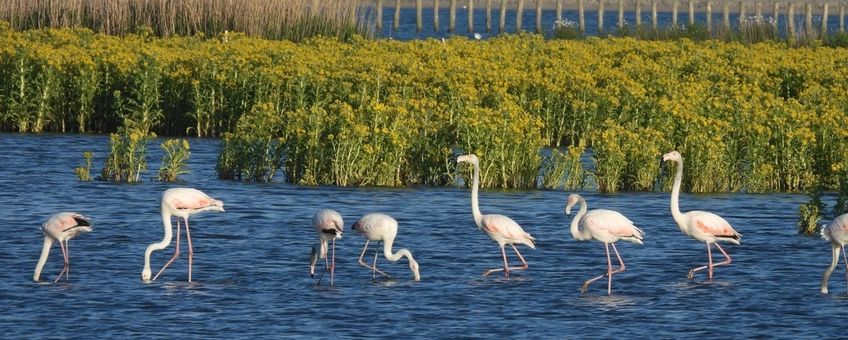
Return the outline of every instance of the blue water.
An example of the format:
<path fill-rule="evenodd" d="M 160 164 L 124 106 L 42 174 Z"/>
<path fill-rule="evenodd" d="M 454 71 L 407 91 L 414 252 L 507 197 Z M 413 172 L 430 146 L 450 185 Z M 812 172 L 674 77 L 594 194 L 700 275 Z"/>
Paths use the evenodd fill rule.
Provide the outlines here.
<path fill-rule="evenodd" d="M 567 193 L 559 191 L 482 191 L 482 212 L 510 215 L 538 240 L 537 250 L 520 247 L 531 269 L 516 272 L 507 280 L 501 276 L 481 277 L 483 270 L 501 265 L 497 245 L 472 225 L 468 188 L 369 188 L 301 187 L 280 183 L 258 184 L 216 180 L 213 168 L 218 149 L 217 140 L 192 139 L 191 173 L 178 185 L 146 180 L 140 184 L 80 183 L 71 170 L 82 161 L 81 151 L 94 150 L 100 168 L 108 144 L 105 136 L 33 136 L 4 134 L 0 136 L 0 207 L 0 220 L 5 232 L 0 242 L 0 302 L 5 308 L 0 320 L 0 333 L 5 338 L 39 338 L 50 337 L 105 338 L 130 336 L 228 338 L 299 336 L 388 337 L 492 337 L 496 336 L 577 338 L 718 336 L 725 337 L 829 337 L 842 335 L 848 310 L 845 279 L 841 267 L 832 276 L 829 297 L 818 293 L 820 277 L 830 258 L 830 245 L 820 239 L 795 234 L 796 207 L 806 199 L 803 195 L 765 194 L 682 195 L 682 210 L 703 209 L 721 213 L 743 235 L 742 246 L 725 246 L 735 262 L 728 267 L 717 268 L 714 281 L 701 274 L 687 281 L 687 270 L 706 261 L 704 246 L 679 233 L 668 211 L 669 193 L 584 194 L 591 207 L 617 209 L 646 231 L 645 245 L 621 244 L 619 248 L 629 271 L 614 276 L 612 297 L 605 294 L 605 282 L 594 283 L 587 295 L 578 293 L 583 281 L 606 270 L 602 244 L 571 240 L 563 207 Z M 420 263 L 422 281 L 413 282 L 406 263 L 377 262 L 394 280 L 375 279 L 355 262 L 365 239 L 348 232 L 338 244 L 336 286 L 318 285 L 308 276 L 308 252 L 316 237 L 309 223 L 312 213 L 324 207 L 339 210 L 348 226 L 365 213 L 380 211 L 394 216 L 400 224 L 396 247 L 410 248 Z M 198 215 L 192 220 L 195 283 L 187 283 L 187 263 L 184 255 L 153 284 L 140 281 L 144 247 L 163 238 L 158 208 L 161 191 L 177 185 L 198 188 L 224 201 L 227 212 Z M 71 281 L 35 283 L 30 280 L 42 243 L 39 227 L 50 214 L 64 210 L 77 211 L 94 218 L 95 230 L 71 241 Z M 54 247 L 43 275 L 50 280 L 61 270 L 61 253 Z M 153 255 L 154 272 L 172 255 L 173 246 Z M 151 168 L 158 168 L 158 147 L 153 145 L 150 153 Z"/>
<path fill-rule="evenodd" d="M 383 9 L 383 30 L 377 34 L 379 37 L 405 40 L 414 39 L 460 36 L 472 37 L 475 32 L 486 38 L 499 34 L 498 29 L 500 13 L 497 3 L 493 5 L 491 31 L 486 30 L 485 3 L 475 3 L 473 32 L 468 32 L 468 11 L 458 5 L 454 32 L 448 32 L 449 24 L 449 9 L 445 3 L 439 10 L 439 31 L 434 31 L 432 4 L 426 4 L 422 10 L 422 32 L 416 32 L 416 9 L 412 7 L 401 7 L 398 29 L 393 31 L 394 7 L 388 6 Z M 584 14 L 585 24 L 585 35 L 590 36 L 598 35 L 598 11 L 587 4 Z M 616 3 L 605 7 L 603 26 L 605 33 L 615 33 L 617 29 L 618 12 Z M 522 18 L 522 29 L 526 32 L 535 32 L 535 5 L 531 1 L 526 3 Z M 552 36 L 557 11 L 550 9 L 542 11 L 542 28 L 546 36 Z M 827 24 L 829 32 L 837 32 L 839 28 L 838 6 L 831 6 Z M 510 33 L 516 32 L 516 11 L 510 8 L 506 13 L 505 32 Z M 778 31 L 781 36 L 785 36 L 787 22 L 786 5 L 782 3 L 778 17 Z M 659 28 L 670 27 L 673 21 L 673 15 L 669 12 L 658 12 L 657 19 Z M 797 32 L 804 32 L 804 20 L 803 7 L 795 6 L 795 24 Z M 724 24 L 720 5 L 714 4 L 712 18 L 713 30 Z M 571 21 L 576 25 L 578 21 L 578 12 L 571 8 L 564 8 L 562 14 L 563 19 Z M 688 24 L 688 8 L 682 2 L 678 14 L 678 25 Z M 738 4 L 734 3 L 729 18 L 732 27 L 738 28 L 739 22 Z M 651 14 L 649 6 L 643 5 L 641 13 L 641 21 L 643 25 L 651 25 Z M 821 26 L 821 8 L 815 7 L 813 20 L 814 26 L 819 31 Z M 635 11 L 625 11 L 624 17 L 626 25 L 636 25 Z M 695 23 L 706 25 L 706 13 L 701 9 L 695 16 Z M 764 21 L 773 17 L 771 6 L 764 6 L 763 11 Z M 745 15 L 752 22 L 756 13 L 752 5 L 747 7 Z"/>

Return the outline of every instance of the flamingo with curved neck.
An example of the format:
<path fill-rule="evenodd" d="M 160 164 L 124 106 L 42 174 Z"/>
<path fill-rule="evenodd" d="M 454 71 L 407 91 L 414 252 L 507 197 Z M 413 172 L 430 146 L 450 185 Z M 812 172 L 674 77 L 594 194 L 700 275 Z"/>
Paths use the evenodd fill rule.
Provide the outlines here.
<path fill-rule="evenodd" d="M 342 238 L 344 222 L 340 214 L 334 210 L 330 209 L 320 209 L 313 217 L 312 224 L 318 234 L 319 242 L 313 245 L 310 257 L 310 276 L 314 278 L 315 267 L 319 258 L 325 260 L 325 272 L 330 271 L 331 286 L 334 284 L 335 252 L 335 240 Z M 332 262 L 328 258 L 328 242 L 332 241 L 331 254 Z M 320 283 L 322 275 L 318 281 L 318 285 Z"/>
<path fill-rule="evenodd" d="M 397 234 L 398 224 L 396 220 L 388 215 L 380 213 L 371 213 L 362 217 L 352 226 L 352 230 L 363 235 L 367 240 L 358 261 L 360 265 L 368 268 L 372 270 L 372 279 L 377 272 L 390 279 L 390 275 L 376 268 L 377 254 L 375 256 L 373 265 L 369 265 L 363 260 L 370 241 L 382 241 L 383 245 L 384 256 L 390 261 L 395 262 L 404 257 L 408 260 L 410 270 L 412 271 L 415 281 L 420 281 L 419 265 L 411 253 L 408 249 L 402 248 L 395 252 L 392 251 L 393 243 Z"/>
<path fill-rule="evenodd" d="M 479 230 L 486 232 L 489 237 L 498 243 L 502 254 L 504 264 L 503 268 L 496 268 L 485 271 L 482 276 L 487 276 L 494 272 L 503 271 L 505 277 L 508 277 L 510 270 L 524 270 L 528 269 L 529 265 L 514 244 L 523 244 L 535 250 L 535 239 L 528 233 L 526 233 L 520 225 L 510 218 L 504 215 L 492 214 L 483 215 L 480 210 L 478 200 L 480 166 L 478 157 L 473 154 L 458 156 L 457 161 L 459 163 L 465 162 L 473 165 L 472 191 L 471 196 L 472 216 Z M 508 261 L 505 252 L 505 247 L 506 243 L 510 245 L 523 264 L 517 267 L 509 267 Z"/>
<path fill-rule="evenodd" d="M 184 220 L 188 250 L 188 282 L 192 282 L 192 270 L 193 250 L 190 235 L 188 217 L 204 211 L 215 211 L 224 212 L 223 202 L 212 198 L 199 190 L 191 188 L 173 188 L 165 191 L 162 196 L 160 209 L 164 230 L 164 237 L 162 241 L 151 244 L 146 248 L 144 259 L 144 267 L 142 273 L 142 281 L 155 281 L 159 276 L 179 255 L 180 218 Z M 170 244 L 172 237 L 171 217 L 177 217 L 177 237 L 174 255 L 157 273 L 151 280 L 150 258 L 153 252 L 164 249 Z"/>
<path fill-rule="evenodd" d="M 64 273 L 66 280 L 69 280 L 69 251 L 68 244 L 69 240 L 83 233 L 87 233 L 92 231 L 92 226 L 91 219 L 75 212 L 61 212 L 50 216 L 47 221 L 43 224 L 42 229 L 44 235 L 44 239 L 41 254 L 37 263 L 33 276 L 33 281 L 39 281 L 41 273 L 48 257 L 51 248 L 54 241 L 58 241 L 64 257 L 64 264 L 63 269 L 56 278 L 53 283 L 58 282 Z"/>
<path fill-rule="evenodd" d="M 845 261 L 846 267 L 846 280 L 848 280 L 848 256 L 846 256 L 845 248 L 845 244 L 848 243 L 848 214 L 842 214 L 834 219 L 834 220 L 822 229 L 821 234 L 823 239 L 830 241 L 832 248 L 832 259 L 831 263 L 823 275 L 821 283 L 821 293 L 828 294 L 828 281 L 830 276 L 838 264 L 840 250 Z"/>
<path fill-rule="evenodd" d="M 625 271 L 626 267 L 615 245 L 616 241 L 623 240 L 642 245 L 643 231 L 635 226 L 631 221 L 617 211 L 602 209 L 596 209 L 589 211 L 585 199 L 576 193 L 568 196 L 565 212 L 569 216 L 574 205 L 580 204 L 580 209 L 571 222 L 570 232 L 577 241 L 588 241 L 593 239 L 605 243 L 608 266 L 606 273 L 585 281 L 580 292 L 585 293 L 588 289 L 589 284 L 605 276 L 608 276 L 608 294 L 611 294 L 612 275 Z M 619 267 L 613 270 L 609 249 L 611 244 L 619 263 Z"/>
<path fill-rule="evenodd" d="M 708 278 L 712 280 L 714 267 L 718 266 L 729 265 L 732 261 L 730 256 L 723 250 L 717 241 L 723 241 L 739 245 L 741 237 L 725 219 L 713 213 L 704 211 L 690 211 L 682 214 L 678 204 L 683 172 L 683 159 L 679 151 L 672 151 L 663 155 L 663 161 L 671 161 L 677 163 L 677 169 L 671 195 L 671 213 L 681 232 L 693 238 L 706 244 L 708 256 L 708 265 L 692 268 L 687 276 L 691 280 L 697 271 L 708 269 Z M 711 249 L 713 243 L 724 256 L 726 260 L 713 264 Z"/>

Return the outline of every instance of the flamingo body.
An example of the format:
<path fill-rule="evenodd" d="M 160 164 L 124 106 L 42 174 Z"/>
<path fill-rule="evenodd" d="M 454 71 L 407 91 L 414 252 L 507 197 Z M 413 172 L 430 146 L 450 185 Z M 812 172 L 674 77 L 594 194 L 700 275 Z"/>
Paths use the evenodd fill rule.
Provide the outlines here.
<path fill-rule="evenodd" d="M 846 256 L 845 247 L 846 243 L 848 243 L 848 214 L 844 214 L 835 218 L 833 221 L 823 228 L 821 232 L 822 238 L 830 242 L 832 249 L 832 260 L 830 265 L 826 270 L 823 276 L 821 286 L 821 293 L 828 294 L 828 281 L 830 276 L 838 264 L 840 250 L 842 253 L 846 268 L 846 282 L 848 282 L 848 256 Z"/>
<path fill-rule="evenodd" d="M 376 268 L 376 253 L 374 263 L 371 267 L 363 260 L 370 241 L 377 241 L 383 243 L 384 255 L 387 259 L 394 262 L 399 260 L 402 257 L 406 257 L 409 262 L 409 266 L 413 274 L 415 282 L 420 280 L 419 266 L 409 250 L 404 248 L 399 249 L 396 253 L 392 253 L 392 246 L 397 234 L 398 224 L 396 220 L 388 215 L 380 213 L 371 213 L 362 217 L 352 226 L 352 230 L 362 235 L 367 239 L 359 260 L 360 265 L 372 269 L 372 272 L 377 272 L 389 278 L 389 275 L 381 271 Z"/>
<path fill-rule="evenodd" d="M 330 209 L 321 209 L 312 217 L 312 224 L 318 234 L 319 242 L 313 246 L 310 258 L 310 275 L 314 277 L 314 270 L 317 263 L 318 259 L 325 259 L 325 271 L 330 271 L 331 275 L 331 286 L 334 282 L 334 271 L 335 263 L 334 259 L 335 247 L 335 240 L 342 238 L 344 222 L 340 214 L 334 210 Z M 327 262 L 328 242 L 332 242 L 332 265 Z"/>
<path fill-rule="evenodd" d="M 164 270 L 171 263 L 179 256 L 180 217 L 184 222 L 188 247 L 188 264 L 189 270 L 188 281 L 191 282 L 191 271 L 193 256 L 193 249 L 191 241 L 188 220 L 190 216 L 206 211 L 213 211 L 224 212 L 224 203 L 220 200 L 212 198 L 199 190 L 191 188 L 172 188 L 163 192 L 161 200 L 160 212 L 162 217 L 164 229 L 164 237 L 162 241 L 149 245 L 145 251 L 144 266 L 142 273 L 142 280 L 151 282 L 150 257 L 152 252 L 166 248 L 170 243 L 172 236 L 172 230 L 171 217 L 177 217 L 177 238 L 175 246 L 175 252 L 173 256 L 151 280 L 155 280 Z"/>
<path fill-rule="evenodd" d="M 44 236 L 44 240 L 41 255 L 36 266 L 33 277 L 33 281 L 39 281 L 41 272 L 49 254 L 50 249 L 54 241 L 58 241 L 62 250 L 64 259 L 64 265 L 63 270 L 57 277 L 54 282 L 56 282 L 61 278 L 62 274 L 66 274 L 66 279 L 69 279 L 69 258 L 68 241 L 84 233 L 92 232 L 92 226 L 91 219 L 75 212 L 62 212 L 51 215 L 43 225 L 42 229 Z"/>

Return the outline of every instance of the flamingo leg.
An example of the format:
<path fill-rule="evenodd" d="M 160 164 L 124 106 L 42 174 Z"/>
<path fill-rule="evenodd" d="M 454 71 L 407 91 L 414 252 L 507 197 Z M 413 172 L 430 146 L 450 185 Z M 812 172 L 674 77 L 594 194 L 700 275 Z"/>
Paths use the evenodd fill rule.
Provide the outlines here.
<path fill-rule="evenodd" d="M 608 285 L 608 294 L 610 294 L 611 288 L 610 289 L 611 283 L 611 276 L 612 272 L 611 259 L 609 251 L 609 244 L 605 242 L 605 251 L 608 262 L 608 268 L 607 273 L 594 277 L 584 282 L 581 288 L 581 293 L 585 293 L 588 291 L 588 287 L 591 283 L 600 279 L 608 275 L 610 278 Z"/>
<path fill-rule="evenodd" d="M 63 241 L 59 241 L 60 247 L 63 254 L 64 261 L 63 265 L 63 269 L 59 274 L 54 281 L 54 283 L 58 282 L 61 278 L 63 274 L 66 274 L 69 270 L 69 262 L 67 250 Z"/>
<path fill-rule="evenodd" d="M 732 260 L 731 258 L 723 249 L 719 244 L 720 243 L 715 243 L 716 246 L 719 251 L 724 255 L 725 259 L 724 261 L 713 264 L 713 267 L 722 266 L 731 264 Z"/>
<path fill-rule="evenodd" d="M 842 248 L 843 257 L 845 261 L 846 271 L 846 284 L 848 284 L 848 256 L 846 256 L 845 246 L 840 246 L 841 250 Z"/>
<path fill-rule="evenodd" d="M 331 284 L 332 285 L 334 285 L 334 278 L 335 258 L 335 239 L 333 239 L 332 244 L 332 265 L 330 266 Z"/>
<path fill-rule="evenodd" d="M 166 262 L 166 263 L 157 273 L 153 278 L 154 282 L 162 272 L 179 256 L 180 242 L 180 223 L 179 218 L 177 219 L 176 232 L 175 252 L 174 254 L 170 260 Z"/>
<path fill-rule="evenodd" d="M 372 272 L 376 272 L 381 274 L 387 277 L 388 278 L 390 278 L 390 276 L 384 272 L 383 272 L 376 268 L 376 255 L 375 258 L 375 262 L 374 266 L 370 266 L 369 264 L 364 261 L 364 257 L 368 248 L 369 240 L 366 240 L 366 243 L 358 260 L 360 266 L 363 266 L 367 268 L 372 269 Z"/>
<path fill-rule="evenodd" d="M 692 279 L 695 273 L 700 270 L 709 269 L 708 271 L 709 273 L 707 278 L 712 279 L 713 267 L 711 251 L 711 245 L 710 243 L 706 243 L 708 255 L 708 264 L 704 266 L 697 267 L 690 270 L 688 275 L 688 279 Z"/>
<path fill-rule="evenodd" d="M 837 266 L 838 265 L 840 248 L 843 248 L 843 255 L 844 253 L 844 248 L 836 244 L 832 244 L 832 262 L 826 270 L 822 277 L 821 292 L 823 294 L 828 294 L 828 280 L 830 276 Z M 846 262 L 846 276 L 848 276 L 848 262 Z"/>
<path fill-rule="evenodd" d="M 192 271 L 193 253 L 193 249 L 191 240 L 190 235 L 188 219 L 186 217 L 185 220 L 185 225 L 187 242 L 188 254 L 188 282 L 192 282 Z"/>
<path fill-rule="evenodd" d="M 488 270 L 483 273 L 483 276 L 487 276 L 494 272 L 504 271 L 505 277 L 509 277 L 509 271 L 508 262 L 507 258 L 505 254 L 505 250 L 503 246 L 501 246 L 501 250 L 504 264 L 504 268 L 496 268 Z"/>

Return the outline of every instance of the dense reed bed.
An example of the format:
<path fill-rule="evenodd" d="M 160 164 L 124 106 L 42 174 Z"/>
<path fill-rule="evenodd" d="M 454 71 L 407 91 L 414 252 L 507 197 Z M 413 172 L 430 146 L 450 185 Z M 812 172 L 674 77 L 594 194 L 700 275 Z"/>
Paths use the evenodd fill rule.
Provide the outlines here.
<path fill-rule="evenodd" d="M 325 1 L 303 0 L 61 0 L 0 0 L 0 20 L 8 21 L 17 30 L 85 27 L 100 33 L 122 35 L 148 30 L 161 37 L 198 34 L 217 35 L 229 31 L 243 32 L 251 36 L 298 41 L 316 35 L 344 38 L 349 38 L 354 34 L 366 34 L 369 20 L 362 11 L 363 0 L 339 0 Z"/>
<path fill-rule="evenodd" d="M 4 131 L 39 132 L 51 131 L 114 132 L 129 120 L 159 135 L 188 135 L 224 138 L 217 171 L 222 178 L 263 181 L 278 178 L 297 184 L 375 185 L 452 184 L 455 166 L 449 157 L 460 152 L 476 152 L 481 158 L 483 187 L 531 187 L 574 188 L 594 182 L 601 191 L 666 189 L 672 172 L 662 168 L 658 156 L 671 149 L 681 150 L 686 163 L 684 190 L 699 192 L 734 191 L 803 191 L 821 182 L 826 191 L 837 187 L 839 175 L 845 173 L 844 156 L 848 150 L 848 51 L 840 48 L 789 48 L 777 42 L 747 45 L 714 41 L 640 41 L 628 39 L 545 40 L 538 36 L 509 36 L 483 41 L 460 39 L 411 41 L 311 39 L 301 43 L 258 39 L 236 34 L 212 38 L 186 37 L 155 38 L 149 35 L 105 36 L 86 30 L 41 30 L 15 33 L 6 25 L 0 27 L 0 125 Z M 580 154 L 588 150 L 594 164 L 580 164 Z M 558 149 L 555 153 L 539 152 L 548 145 Z"/>

